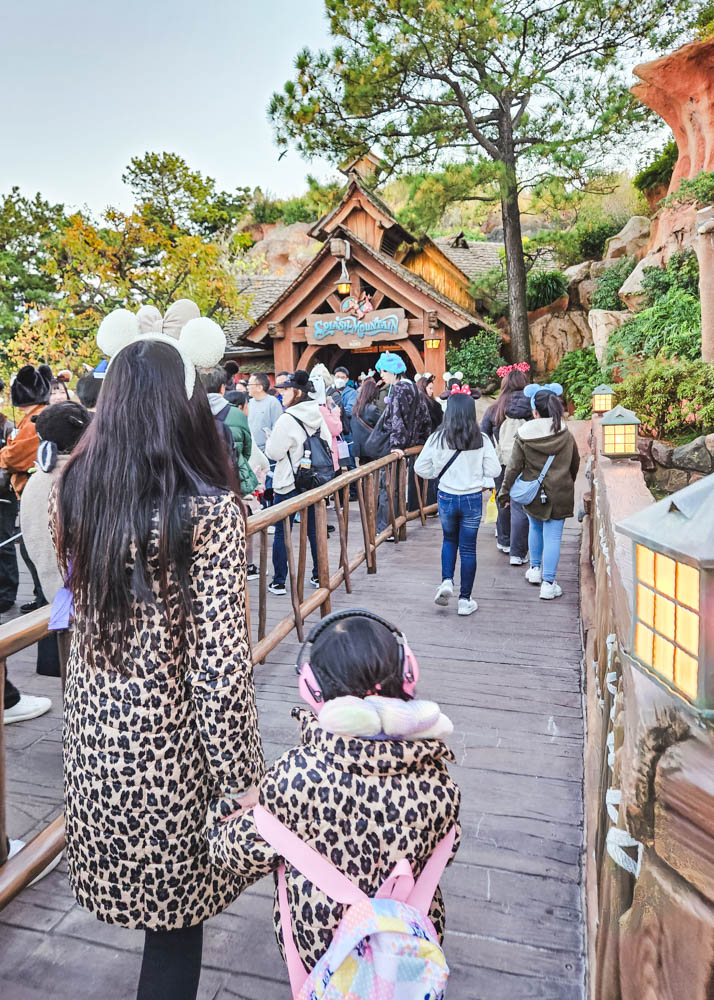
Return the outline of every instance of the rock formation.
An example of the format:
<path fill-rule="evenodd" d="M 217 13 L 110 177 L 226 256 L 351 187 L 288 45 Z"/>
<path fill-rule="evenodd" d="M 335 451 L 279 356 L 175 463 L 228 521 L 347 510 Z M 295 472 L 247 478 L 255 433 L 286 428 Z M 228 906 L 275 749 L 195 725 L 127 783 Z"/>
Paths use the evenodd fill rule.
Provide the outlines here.
<path fill-rule="evenodd" d="M 589 346 L 592 342 L 592 336 L 584 312 L 565 309 L 564 300 L 557 304 L 561 307 L 554 311 L 539 310 L 536 318 L 529 320 L 532 365 L 534 372 L 538 375 L 553 371 L 567 352 Z"/>
<path fill-rule="evenodd" d="M 644 252 L 650 236 L 650 220 L 644 216 L 632 216 L 619 233 L 610 238 L 607 243 L 605 258 L 611 260 L 627 256 L 637 256 Z"/>
<path fill-rule="evenodd" d="M 609 338 L 612 332 L 621 326 L 625 321 L 631 317 L 631 313 L 627 310 L 617 311 L 598 309 L 591 309 L 588 314 L 587 318 L 590 329 L 595 352 L 598 362 L 602 365 L 605 359 Z"/>
<path fill-rule="evenodd" d="M 271 275 L 287 278 L 295 278 L 320 247 L 320 243 L 307 235 L 311 224 L 298 222 L 287 226 L 279 225 L 264 228 L 265 236 L 250 249 L 249 257 L 263 257 Z"/>

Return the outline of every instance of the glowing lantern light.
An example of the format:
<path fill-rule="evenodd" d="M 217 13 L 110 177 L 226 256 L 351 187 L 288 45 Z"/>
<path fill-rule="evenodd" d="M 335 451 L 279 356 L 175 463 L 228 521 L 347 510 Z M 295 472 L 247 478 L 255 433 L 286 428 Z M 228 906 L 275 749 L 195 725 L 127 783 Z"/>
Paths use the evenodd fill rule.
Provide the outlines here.
<path fill-rule="evenodd" d="M 641 423 L 635 413 L 619 405 L 604 414 L 601 419 L 602 433 L 602 454 L 612 459 L 629 458 L 638 455 L 637 440 L 637 427 Z"/>
<path fill-rule="evenodd" d="M 714 718 L 714 516 L 714 475 L 710 475 L 628 518 L 616 528 L 633 540 L 633 625 L 629 655 L 631 663 L 651 676 L 705 718 Z"/>
<path fill-rule="evenodd" d="M 603 413 L 610 410 L 614 405 L 615 394 L 613 389 L 609 385 L 602 384 L 594 389 L 592 393 L 592 413 Z"/>

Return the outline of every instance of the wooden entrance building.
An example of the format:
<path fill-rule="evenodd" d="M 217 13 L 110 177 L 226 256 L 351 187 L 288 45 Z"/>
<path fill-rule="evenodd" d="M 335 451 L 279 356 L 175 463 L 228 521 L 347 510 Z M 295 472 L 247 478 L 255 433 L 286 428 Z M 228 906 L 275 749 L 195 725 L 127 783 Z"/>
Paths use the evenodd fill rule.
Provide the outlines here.
<path fill-rule="evenodd" d="M 352 169 L 340 204 L 314 225 L 309 234 L 323 245 L 292 283 L 287 284 L 241 336 L 242 344 L 267 351 L 272 345 L 274 371 L 309 369 L 320 360 L 331 370 L 338 364 L 346 365 L 353 377 L 373 366 L 382 350 L 388 349 L 402 354 L 411 373 L 431 371 L 439 382 L 446 367 L 446 348 L 468 336 L 476 335 L 488 326 L 476 312 L 467 277 L 435 242 L 425 237 L 419 241 L 396 220 L 387 206 L 365 184 L 356 169 Z"/>

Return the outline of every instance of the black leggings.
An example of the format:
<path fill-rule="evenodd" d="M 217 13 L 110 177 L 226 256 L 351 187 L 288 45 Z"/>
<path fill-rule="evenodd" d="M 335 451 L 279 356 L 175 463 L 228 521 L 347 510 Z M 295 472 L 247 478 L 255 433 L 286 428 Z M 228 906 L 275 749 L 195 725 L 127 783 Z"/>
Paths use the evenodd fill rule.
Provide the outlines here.
<path fill-rule="evenodd" d="M 143 958 L 137 996 L 137 1000 L 195 1000 L 200 979 L 203 943 L 203 923 L 194 926 L 172 930 L 146 930 Z"/>

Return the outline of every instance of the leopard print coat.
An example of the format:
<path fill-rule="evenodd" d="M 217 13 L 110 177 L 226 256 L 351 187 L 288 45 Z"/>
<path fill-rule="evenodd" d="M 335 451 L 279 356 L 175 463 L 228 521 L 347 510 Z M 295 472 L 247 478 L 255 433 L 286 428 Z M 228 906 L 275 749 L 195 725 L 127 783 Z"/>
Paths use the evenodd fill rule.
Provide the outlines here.
<path fill-rule="evenodd" d="M 260 804 L 325 857 L 369 895 L 374 895 L 400 858 L 407 857 L 418 875 L 440 840 L 459 819 L 460 794 L 445 765 L 455 757 L 441 740 L 372 740 L 335 735 L 320 728 L 314 715 L 303 708 L 292 712 L 300 721 L 303 742 L 280 757 L 267 773 L 260 787 Z M 300 955 L 306 968 L 311 970 L 328 947 L 345 908 L 331 900 L 288 864 L 286 868 L 287 891 L 292 913 L 292 928 Z M 261 839 L 249 811 L 238 817 L 217 824 L 209 834 L 211 857 L 242 880 L 254 880 L 277 869 L 282 859 Z M 441 940 L 446 926 L 442 895 L 437 889 L 430 915 Z M 283 950 L 277 894 L 274 906 L 274 923 L 279 946 Z"/>
<path fill-rule="evenodd" d="M 233 498 L 227 494 L 192 498 L 193 546 L 191 584 L 196 628 L 175 654 L 160 603 L 136 603 L 136 634 L 123 656 L 131 675 L 118 674 L 95 652 L 95 667 L 88 654 L 92 636 L 91 622 L 77 618 L 67 675 L 64 711 L 64 774 L 67 856 L 70 882 L 78 902 L 103 920 L 133 928 L 168 929 L 193 925 L 225 909 L 245 886 L 241 880 L 210 863 L 205 829 L 235 808 L 235 799 L 260 780 L 264 769 L 257 719 L 251 654 L 245 618 L 245 532 L 243 518 Z M 158 596 L 159 580 L 155 547 L 150 546 L 154 593 Z"/>

